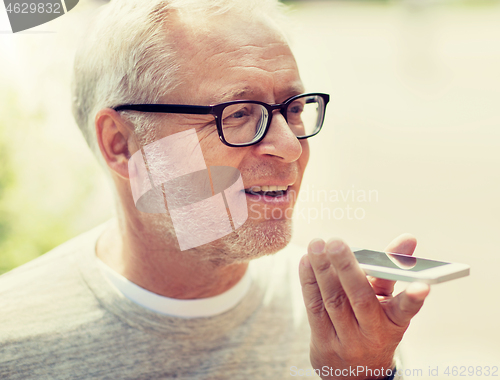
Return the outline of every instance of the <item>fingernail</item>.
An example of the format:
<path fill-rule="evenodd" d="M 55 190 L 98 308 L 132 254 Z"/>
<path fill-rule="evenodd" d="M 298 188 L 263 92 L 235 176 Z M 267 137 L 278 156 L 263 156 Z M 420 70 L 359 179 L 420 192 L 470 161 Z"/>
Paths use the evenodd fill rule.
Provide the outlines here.
<path fill-rule="evenodd" d="M 334 254 L 342 252 L 344 250 L 345 246 L 342 240 L 334 239 L 330 240 L 329 240 L 327 244 L 327 252 L 331 254 Z"/>
<path fill-rule="evenodd" d="M 309 246 L 312 253 L 316 254 L 320 254 L 323 253 L 325 246 L 325 242 L 321 239 L 316 239 L 312 240 Z"/>

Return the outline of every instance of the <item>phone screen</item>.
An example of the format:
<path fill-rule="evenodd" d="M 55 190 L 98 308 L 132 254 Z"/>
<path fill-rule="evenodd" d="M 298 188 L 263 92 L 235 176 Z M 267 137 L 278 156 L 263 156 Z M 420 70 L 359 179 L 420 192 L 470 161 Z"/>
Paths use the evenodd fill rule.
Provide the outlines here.
<path fill-rule="evenodd" d="M 388 253 L 368 250 L 358 250 L 360 251 L 353 252 L 359 263 L 384 267 L 405 270 L 415 272 L 450 264 L 449 263 L 425 259 L 399 254 Z"/>

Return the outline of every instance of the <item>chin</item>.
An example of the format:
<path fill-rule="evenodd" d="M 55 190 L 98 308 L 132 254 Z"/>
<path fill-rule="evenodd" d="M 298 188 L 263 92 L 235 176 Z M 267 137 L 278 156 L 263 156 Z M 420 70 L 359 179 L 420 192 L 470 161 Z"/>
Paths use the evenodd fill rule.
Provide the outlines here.
<path fill-rule="evenodd" d="M 205 260 L 217 265 L 227 265 L 247 262 L 254 259 L 267 255 L 273 254 L 284 248 L 291 240 L 292 223 L 291 219 L 285 219 L 263 220 L 253 220 L 249 219 L 239 228 L 230 234 L 210 243 L 205 244 L 198 247 L 180 252 L 183 254 L 190 255 L 194 255 L 200 260 Z M 177 246 L 177 240 L 171 220 L 166 214 L 147 214 L 147 223 L 144 223 L 150 235 L 154 236 L 156 241 L 157 245 L 170 246 L 174 245 Z"/>
<path fill-rule="evenodd" d="M 248 220 L 238 229 L 231 234 L 224 237 L 215 242 L 200 247 L 201 250 L 208 247 L 215 248 L 215 252 L 211 252 L 210 257 L 211 261 L 215 261 L 229 263 L 237 263 L 246 262 L 267 255 L 274 254 L 287 246 L 291 239 L 292 224 L 290 219 L 281 219 L 279 220 L 269 220 L 261 222 L 257 222 Z"/>

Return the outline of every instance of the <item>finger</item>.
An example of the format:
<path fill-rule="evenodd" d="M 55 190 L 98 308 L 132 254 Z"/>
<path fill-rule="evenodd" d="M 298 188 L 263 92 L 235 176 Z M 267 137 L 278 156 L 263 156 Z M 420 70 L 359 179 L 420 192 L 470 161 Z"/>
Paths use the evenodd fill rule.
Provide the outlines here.
<path fill-rule="evenodd" d="M 329 331 L 335 337 L 335 330 L 324 306 L 319 287 L 307 254 L 301 258 L 299 265 L 299 275 L 303 297 L 311 330 L 313 337 L 324 335 Z M 316 239 L 311 242 L 310 246 L 315 244 L 318 246 L 325 243 L 319 239 L 319 243 Z"/>
<path fill-rule="evenodd" d="M 359 265 L 354 255 L 346 244 L 341 239 L 331 239 L 327 244 L 326 250 L 329 258 L 334 267 L 340 281 L 341 285 L 347 296 L 354 314 L 358 322 L 362 327 L 367 328 L 375 325 L 377 321 L 376 314 L 381 312 L 381 307 L 377 299 L 374 291 L 367 280 L 365 274 Z"/>
<path fill-rule="evenodd" d="M 396 238 L 386 247 L 385 252 L 405 254 L 406 255 L 412 255 L 415 249 L 417 242 L 414 236 L 406 233 L 401 235 Z M 368 276 L 368 278 L 374 290 L 377 295 L 388 296 L 392 295 L 396 281 L 387 280 Z"/>
<path fill-rule="evenodd" d="M 312 245 L 311 243 L 308 256 L 320 291 L 324 306 L 339 338 L 342 341 L 348 338 L 351 334 L 353 328 L 357 328 L 357 324 L 347 296 L 333 267 L 326 253 L 324 241 L 321 247 Z"/>
<path fill-rule="evenodd" d="M 386 313 L 389 319 L 395 324 L 401 327 L 407 327 L 410 321 L 423 305 L 425 299 L 430 291 L 430 286 L 423 283 L 413 282 L 408 286 L 406 290 L 400 293 L 389 302 L 386 308 Z"/>

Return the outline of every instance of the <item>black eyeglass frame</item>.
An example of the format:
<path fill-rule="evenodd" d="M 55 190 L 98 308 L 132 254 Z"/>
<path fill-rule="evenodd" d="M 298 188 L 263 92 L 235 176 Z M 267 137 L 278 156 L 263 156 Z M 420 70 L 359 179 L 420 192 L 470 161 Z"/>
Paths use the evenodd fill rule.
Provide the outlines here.
<path fill-rule="evenodd" d="M 322 98 L 324 104 L 319 127 L 315 132 L 309 135 L 301 136 L 297 136 L 298 139 L 305 139 L 314 136 L 319 133 L 323 125 L 325 115 L 326 107 L 329 101 L 329 95 L 322 93 L 307 93 L 294 96 L 286 100 L 284 103 L 271 105 L 263 102 L 251 100 L 239 100 L 226 102 L 211 106 L 188 105 L 176 104 L 131 104 L 112 107 L 116 111 L 123 111 L 128 110 L 133 111 L 159 113 L 168 113 L 189 114 L 206 115 L 210 114 L 214 116 L 219 137 L 222 143 L 231 147 L 244 147 L 257 144 L 263 140 L 267 133 L 271 124 L 274 110 L 279 110 L 282 115 L 288 123 L 286 111 L 289 105 L 294 101 L 299 98 L 310 96 L 318 96 Z M 267 110 L 268 114 L 267 123 L 263 132 L 258 139 L 249 143 L 235 144 L 227 142 L 224 136 L 222 125 L 222 117 L 224 109 L 229 106 L 240 103 L 249 103 L 261 105 Z"/>

